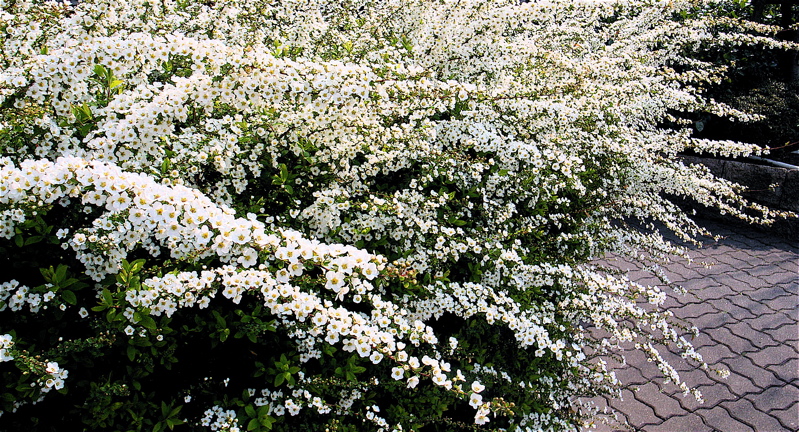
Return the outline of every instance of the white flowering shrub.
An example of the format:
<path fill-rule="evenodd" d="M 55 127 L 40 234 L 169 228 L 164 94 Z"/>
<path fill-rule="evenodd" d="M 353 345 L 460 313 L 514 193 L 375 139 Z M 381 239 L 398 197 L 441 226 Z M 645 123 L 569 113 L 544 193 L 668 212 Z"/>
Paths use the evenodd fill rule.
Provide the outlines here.
<path fill-rule="evenodd" d="M 786 50 L 796 47 L 763 36 L 775 29 L 713 16 L 714 6 L 687 1 L 607 2 L 417 1 L 82 1 L 78 4 L 0 0 L 0 261 L 0 360 L 2 421 L 20 430 L 50 430 L 69 423 L 102 430 L 502 430 L 572 430 L 591 420 L 591 407 L 580 404 L 580 397 L 613 392 L 621 385 L 601 357 L 630 342 L 658 363 L 667 381 L 700 398 L 658 354 L 663 345 L 675 346 L 700 367 L 707 367 L 688 341 L 693 330 L 661 308 L 666 294 L 661 288 L 642 286 L 589 262 L 610 252 L 642 261 L 658 274 L 658 263 L 684 250 L 665 241 L 653 227 L 657 222 L 687 241 L 705 233 L 669 199 L 686 197 L 748 220 L 769 220 L 775 213 L 739 199 L 737 186 L 713 177 L 705 168 L 682 165 L 676 154 L 688 150 L 729 156 L 760 151 L 747 144 L 692 139 L 689 114 L 700 111 L 745 120 L 755 117 L 702 97 L 702 89 L 723 79 L 724 66 L 700 60 L 704 51 L 745 44 Z"/>

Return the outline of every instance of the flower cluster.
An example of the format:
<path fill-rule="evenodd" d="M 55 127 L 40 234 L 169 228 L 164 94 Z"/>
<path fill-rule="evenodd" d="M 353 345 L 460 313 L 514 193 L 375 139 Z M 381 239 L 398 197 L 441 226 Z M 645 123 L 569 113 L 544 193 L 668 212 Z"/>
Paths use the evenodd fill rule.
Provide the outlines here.
<path fill-rule="evenodd" d="M 236 412 L 233 410 L 225 410 L 219 406 L 215 406 L 205 411 L 204 415 L 200 422 L 201 425 L 209 427 L 213 431 L 221 430 L 222 431 L 236 432 L 240 431 L 236 417 Z"/>
<path fill-rule="evenodd" d="M 9 350 L 14 344 L 12 336 L 8 334 L 0 335 L 0 362 L 6 362 L 14 359 L 13 355 L 9 354 Z"/>

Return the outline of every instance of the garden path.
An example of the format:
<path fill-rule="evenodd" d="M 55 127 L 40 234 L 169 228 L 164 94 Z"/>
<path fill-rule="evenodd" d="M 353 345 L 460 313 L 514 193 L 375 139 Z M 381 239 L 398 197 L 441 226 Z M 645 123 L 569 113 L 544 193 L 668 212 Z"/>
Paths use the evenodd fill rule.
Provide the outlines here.
<path fill-rule="evenodd" d="M 749 227 L 715 222 L 704 222 L 711 232 L 726 237 L 716 243 L 709 242 L 699 249 L 692 247 L 695 264 L 675 260 L 666 267 L 666 272 L 673 282 L 687 288 L 689 295 L 669 295 L 667 305 L 678 318 L 683 318 L 700 328 L 700 336 L 692 342 L 709 365 L 730 369 L 730 377 L 723 379 L 713 372 L 698 370 L 672 353 L 662 353 L 680 373 L 681 377 L 701 390 L 706 401 L 700 405 L 691 395 L 685 396 L 673 385 L 660 386 L 662 379 L 654 363 L 648 363 L 641 352 L 632 350 L 626 354 L 628 366 L 616 373 L 630 387 L 622 392 L 623 401 L 606 398 L 594 399 L 599 406 L 611 405 L 619 414 L 619 419 L 630 425 L 626 428 L 616 425 L 601 424 L 593 431 L 602 432 L 632 430 L 650 432 L 766 432 L 799 431 L 799 241 Z M 610 265 L 630 271 L 631 278 L 641 283 L 657 284 L 657 280 L 621 261 L 607 260 Z M 708 269 L 700 265 L 700 261 L 716 263 Z"/>

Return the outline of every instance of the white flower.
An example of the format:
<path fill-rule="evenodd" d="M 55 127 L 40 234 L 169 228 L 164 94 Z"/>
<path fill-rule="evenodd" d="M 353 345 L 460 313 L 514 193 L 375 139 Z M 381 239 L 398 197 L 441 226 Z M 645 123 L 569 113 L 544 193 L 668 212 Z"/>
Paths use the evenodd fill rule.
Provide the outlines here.
<path fill-rule="evenodd" d="M 326 274 L 326 288 L 332 290 L 337 293 L 340 291 L 345 282 L 345 275 L 339 272 L 329 271 Z"/>
<path fill-rule="evenodd" d="M 295 403 L 294 402 L 293 400 L 289 399 L 285 401 L 285 406 L 286 410 L 288 410 L 289 414 L 293 416 L 297 415 L 300 411 L 301 407 Z"/>
<path fill-rule="evenodd" d="M 247 247 L 241 252 L 242 254 L 237 260 L 242 266 L 246 268 L 251 267 L 257 263 L 258 259 L 258 253 L 254 248 Z"/>
<path fill-rule="evenodd" d="M 456 338 L 452 337 L 450 337 L 449 340 L 450 349 L 454 351 L 457 347 L 458 345 L 458 341 Z"/>
<path fill-rule="evenodd" d="M 14 356 L 8 353 L 8 349 L 12 347 L 15 344 L 10 334 L 0 335 L 0 363 L 9 361 L 14 360 Z"/>
<path fill-rule="evenodd" d="M 404 375 L 404 369 L 400 367 L 394 367 L 391 374 L 392 378 L 396 380 L 400 380 L 403 379 Z"/>
<path fill-rule="evenodd" d="M 482 425 L 489 422 L 491 420 L 487 417 L 490 412 L 487 408 L 483 407 L 477 411 L 477 412 L 475 416 L 475 424 L 480 425 Z"/>
<path fill-rule="evenodd" d="M 476 393 L 471 393 L 470 399 L 469 402 L 470 406 L 471 406 L 476 409 L 477 408 L 483 403 L 482 400 L 483 400 L 481 395 Z"/>

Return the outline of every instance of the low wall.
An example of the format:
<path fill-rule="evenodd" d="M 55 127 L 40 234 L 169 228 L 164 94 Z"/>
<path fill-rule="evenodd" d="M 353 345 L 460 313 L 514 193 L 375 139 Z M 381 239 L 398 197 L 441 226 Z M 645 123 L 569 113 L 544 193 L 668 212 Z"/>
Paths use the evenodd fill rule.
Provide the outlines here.
<path fill-rule="evenodd" d="M 788 169 L 735 161 L 689 156 L 682 156 L 683 161 L 688 164 L 701 164 L 707 166 L 714 175 L 745 186 L 747 190 L 741 194 L 749 200 L 777 209 L 799 213 L 799 170 Z M 795 239 L 799 238 L 799 217 L 788 220 L 777 221 L 772 228 Z"/>

